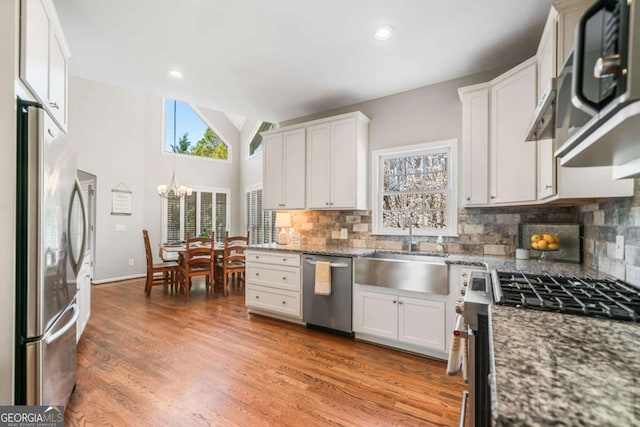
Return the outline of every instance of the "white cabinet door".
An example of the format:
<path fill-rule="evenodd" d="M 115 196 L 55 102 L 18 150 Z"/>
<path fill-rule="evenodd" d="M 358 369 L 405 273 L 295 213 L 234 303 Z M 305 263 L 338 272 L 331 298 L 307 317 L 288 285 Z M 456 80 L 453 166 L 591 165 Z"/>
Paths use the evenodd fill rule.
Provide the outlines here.
<path fill-rule="evenodd" d="M 92 261 L 92 253 L 87 253 L 84 260 L 77 277 L 77 288 L 78 292 L 76 301 L 79 309 L 79 315 L 76 324 L 77 334 L 76 341 L 79 340 L 85 329 L 91 314 L 91 285 L 93 264 Z"/>
<path fill-rule="evenodd" d="M 552 78 L 556 76 L 556 46 L 557 24 L 557 13 L 553 7 L 550 10 L 538 47 L 536 55 L 537 59 L 537 101 L 540 102 L 544 95 L 551 91 L 551 84 Z"/>
<path fill-rule="evenodd" d="M 277 210 L 284 208 L 284 189 L 283 185 L 284 175 L 283 153 L 284 147 L 282 133 L 274 133 L 276 134 L 265 135 L 263 139 L 263 208 L 266 210 Z"/>
<path fill-rule="evenodd" d="M 283 133 L 284 165 L 285 170 L 283 180 L 285 209 L 305 209 L 305 129 L 288 131 Z"/>
<path fill-rule="evenodd" d="M 356 118 L 349 118 L 331 123 L 331 174 L 330 183 L 331 191 L 330 208 L 354 208 L 357 204 L 356 196 L 357 186 L 357 156 L 356 133 Z"/>
<path fill-rule="evenodd" d="M 445 321 L 446 317 L 445 302 L 441 301 L 433 301 L 404 297 L 398 297 L 398 310 L 399 324 L 398 337 L 399 341 L 441 351 L 446 351 L 445 344 Z"/>
<path fill-rule="evenodd" d="M 536 200 L 536 143 L 525 142 L 525 132 L 531 119 L 536 103 L 536 65 L 535 61 L 529 61 L 512 72 L 506 74 L 492 86 L 491 95 L 491 164 L 491 202 L 499 204 L 520 203 Z"/>
<path fill-rule="evenodd" d="M 41 0 L 23 0 L 21 4 L 22 8 L 21 52 L 20 73 L 22 79 L 27 85 L 38 97 L 44 101 L 48 101 L 49 71 L 49 38 L 50 28 L 48 16 Z"/>
<path fill-rule="evenodd" d="M 50 43 L 49 93 L 48 98 L 52 113 L 61 124 L 65 126 L 67 122 L 66 118 L 67 116 L 67 59 L 58 36 L 52 33 Z"/>
<path fill-rule="evenodd" d="M 299 209 L 305 208 L 305 129 L 298 129 L 289 131 L 269 134 L 264 136 L 263 141 L 264 146 L 263 161 L 263 205 L 265 210 Z"/>
<path fill-rule="evenodd" d="M 556 194 L 556 159 L 553 154 L 553 142 L 550 138 L 546 140 L 537 141 L 537 158 L 538 162 L 537 191 L 537 198 L 541 200 Z M 532 142 L 532 144 L 536 144 L 536 142 Z"/>
<path fill-rule="evenodd" d="M 466 206 L 483 205 L 488 204 L 489 188 L 489 92 L 487 87 L 462 94 L 463 120 L 463 141 L 462 145 L 464 182 L 464 202 Z"/>
<path fill-rule="evenodd" d="M 398 297 L 393 295 L 374 293 L 373 292 L 361 291 L 358 295 L 359 301 L 355 302 L 360 305 L 359 310 L 357 310 L 359 318 L 355 323 L 358 327 L 357 332 L 365 333 L 385 338 L 394 339 L 398 339 Z"/>
<path fill-rule="evenodd" d="M 329 123 L 325 123 L 307 128 L 307 148 L 308 152 L 307 173 L 308 187 L 307 185 L 308 208 L 328 208 L 331 200 L 330 188 L 331 170 L 331 127 Z"/>

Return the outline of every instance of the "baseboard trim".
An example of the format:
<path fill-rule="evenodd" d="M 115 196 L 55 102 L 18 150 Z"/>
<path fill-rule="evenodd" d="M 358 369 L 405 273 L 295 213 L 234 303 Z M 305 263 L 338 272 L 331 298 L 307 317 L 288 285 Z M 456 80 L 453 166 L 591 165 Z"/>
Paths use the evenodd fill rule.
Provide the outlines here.
<path fill-rule="evenodd" d="M 134 275 L 126 276 L 95 280 L 92 280 L 92 284 L 101 284 L 120 281 L 135 279 L 139 278 L 143 278 L 147 275 L 145 274 L 138 274 Z"/>

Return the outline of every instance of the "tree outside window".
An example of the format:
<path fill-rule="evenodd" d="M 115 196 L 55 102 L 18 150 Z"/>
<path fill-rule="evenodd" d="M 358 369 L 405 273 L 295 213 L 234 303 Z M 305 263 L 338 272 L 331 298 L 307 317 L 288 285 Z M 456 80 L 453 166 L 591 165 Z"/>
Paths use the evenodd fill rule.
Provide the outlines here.
<path fill-rule="evenodd" d="M 193 108 L 187 104 L 182 102 L 170 99 L 165 99 L 165 151 L 174 153 L 183 154 L 215 159 L 228 160 L 229 158 L 228 146 Z"/>

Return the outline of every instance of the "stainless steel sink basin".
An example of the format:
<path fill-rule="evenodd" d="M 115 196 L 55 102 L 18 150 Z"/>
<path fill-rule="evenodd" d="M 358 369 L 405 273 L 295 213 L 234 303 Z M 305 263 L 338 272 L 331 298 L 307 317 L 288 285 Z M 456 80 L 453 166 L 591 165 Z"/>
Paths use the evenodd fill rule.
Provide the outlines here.
<path fill-rule="evenodd" d="M 409 291 L 448 295 L 448 271 L 445 262 L 446 257 L 435 254 L 376 252 L 374 254 L 354 259 L 354 282 L 358 284 L 383 287 Z"/>

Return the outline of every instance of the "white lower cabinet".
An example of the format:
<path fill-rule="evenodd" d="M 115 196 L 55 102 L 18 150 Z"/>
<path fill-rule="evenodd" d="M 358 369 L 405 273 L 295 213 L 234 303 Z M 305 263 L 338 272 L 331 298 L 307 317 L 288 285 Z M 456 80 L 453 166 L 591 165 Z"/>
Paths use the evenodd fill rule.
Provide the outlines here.
<path fill-rule="evenodd" d="M 76 302 L 78 306 L 79 314 L 76 324 L 77 333 L 76 340 L 78 342 L 85 329 L 91 314 L 91 283 L 93 275 L 93 270 L 92 253 L 90 250 L 85 256 L 76 280 L 77 290 L 77 297 Z"/>
<path fill-rule="evenodd" d="M 447 296 L 409 292 L 399 292 L 388 289 L 355 284 L 354 289 L 354 314 L 353 322 L 356 338 L 375 342 L 396 347 L 415 352 L 443 358 L 446 356 L 446 324 Z"/>
<path fill-rule="evenodd" d="M 245 274 L 246 280 L 245 303 L 251 312 L 297 322 L 302 319 L 302 300 L 301 261 L 300 254 L 274 251 L 266 251 L 246 250 L 246 270 Z"/>

